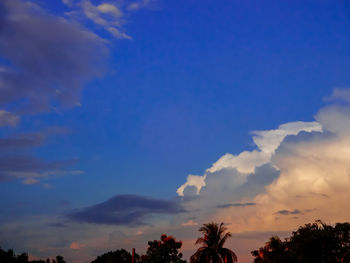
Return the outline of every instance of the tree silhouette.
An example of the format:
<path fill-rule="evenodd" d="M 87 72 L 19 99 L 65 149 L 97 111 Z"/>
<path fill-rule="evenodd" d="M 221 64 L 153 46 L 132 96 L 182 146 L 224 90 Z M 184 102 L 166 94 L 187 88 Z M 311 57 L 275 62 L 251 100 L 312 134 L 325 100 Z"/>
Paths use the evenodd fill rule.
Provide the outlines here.
<path fill-rule="evenodd" d="M 251 252 L 254 258 L 254 263 L 273 263 L 277 262 L 310 263 L 335 263 L 346 262 L 350 253 L 350 223 L 337 223 L 334 227 L 326 224 L 319 220 L 311 224 L 307 224 L 301 227 L 283 242 L 277 237 L 272 237 L 269 242 L 267 242 L 265 246 Z"/>
<path fill-rule="evenodd" d="M 255 263 L 277 263 L 281 262 L 286 263 L 292 263 L 293 261 L 290 255 L 288 248 L 284 242 L 278 237 L 274 236 L 270 238 L 270 239 L 265 245 L 264 247 L 259 248 L 259 250 L 252 251 L 252 255 L 255 257 L 254 262 Z"/>
<path fill-rule="evenodd" d="M 185 263 L 186 261 L 182 259 L 182 253 L 178 252 L 182 245 L 182 241 L 178 241 L 173 237 L 162 234 L 160 242 L 159 240 L 149 241 L 148 244 L 148 248 L 146 254 L 141 257 L 143 263 Z"/>
<path fill-rule="evenodd" d="M 227 228 L 224 226 L 224 222 L 220 224 L 212 222 L 202 226 L 199 230 L 204 236 L 197 239 L 196 244 L 201 244 L 202 246 L 191 256 L 190 261 L 192 263 L 233 263 L 237 262 L 237 258 L 236 254 L 232 251 L 223 247 L 228 238 L 231 237 L 231 232 L 226 232 Z"/>
<path fill-rule="evenodd" d="M 132 255 L 127 251 L 124 249 L 117 250 L 113 252 L 111 251 L 100 256 L 99 256 L 93 261 L 90 263 L 131 263 L 132 259 Z M 135 263 L 136 263 L 140 262 L 140 258 L 138 254 L 135 253 Z"/>
<path fill-rule="evenodd" d="M 59 263 L 65 263 L 65 261 L 63 257 L 59 255 L 57 256 L 56 257 L 56 262 Z"/>

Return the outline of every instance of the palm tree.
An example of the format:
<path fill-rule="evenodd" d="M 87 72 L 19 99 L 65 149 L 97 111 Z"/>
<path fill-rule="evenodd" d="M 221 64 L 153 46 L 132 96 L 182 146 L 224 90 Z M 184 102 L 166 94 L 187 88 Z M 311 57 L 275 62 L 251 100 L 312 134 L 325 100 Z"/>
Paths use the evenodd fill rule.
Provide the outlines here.
<path fill-rule="evenodd" d="M 199 230 L 205 236 L 198 238 L 195 244 L 202 244 L 202 246 L 191 256 L 190 261 L 192 263 L 237 263 L 237 258 L 236 254 L 232 251 L 228 249 L 223 247 L 227 239 L 231 236 L 231 232 L 226 232 L 227 228 L 224 226 L 224 222 L 220 224 L 212 222 L 202 226 Z"/>

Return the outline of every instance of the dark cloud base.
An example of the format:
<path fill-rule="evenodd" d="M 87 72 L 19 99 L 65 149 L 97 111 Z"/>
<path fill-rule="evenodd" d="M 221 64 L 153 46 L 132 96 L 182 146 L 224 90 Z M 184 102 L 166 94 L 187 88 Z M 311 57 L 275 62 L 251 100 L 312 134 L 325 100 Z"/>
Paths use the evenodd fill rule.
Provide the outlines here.
<path fill-rule="evenodd" d="M 237 207 L 255 206 L 257 204 L 255 203 L 250 202 L 246 203 L 231 203 L 220 205 L 215 206 L 218 208 L 222 208 Z"/>
<path fill-rule="evenodd" d="M 113 225 L 137 226 L 146 224 L 145 217 L 152 214 L 176 214 L 186 212 L 177 201 L 154 199 L 149 197 L 134 195 L 117 195 L 104 202 L 75 211 L 72 212 L 66 216 L 73 221 L 84 223 L 89 223 Z"/>

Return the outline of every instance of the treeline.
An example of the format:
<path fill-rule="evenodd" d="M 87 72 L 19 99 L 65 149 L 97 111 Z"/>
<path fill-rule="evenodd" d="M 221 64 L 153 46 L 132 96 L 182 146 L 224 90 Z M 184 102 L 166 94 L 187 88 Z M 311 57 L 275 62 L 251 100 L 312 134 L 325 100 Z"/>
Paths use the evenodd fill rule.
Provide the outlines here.
<path fill-rule="evenodd" d="M 63 260 L 65 259 L 61 256 L 56 256 L 56 258 L 51 261 L 49 258 L 45 260 L 33 260 L 29 261 L 27 253 L 22 253 L 18 255 L 16 255 L 12 249 L 7 250 L 3 250 L 0 246 L 0 263 L 67 263 Z"/>
<path fill-rule="evenodd" d="M 253 257 L 252 262 L 257 263 L 350 263 L 350 223 L 338 223 L 333 226 L 325 224 L 321 221 L 316 221 L 313 223 L 302 226 L 289 237 L 282 240 L 277 236 L 272 237 L 260 248 L 251 252 Z M 196 243 L 202 246 L 190 257 L 190 263 L 233 263 L 238 262 L 236 254 L 231 250 L 223 246 L 231 235 L 223 224 L 212 223 L 204 224 L 199 230 L 203 235 L 197 239 Z M 134 258 L 134 263 L 187 263 L 182 258 L 182 253 L 179 252 L 182 246 L 182 242 L 177 240 L 172 236 L 162 235 L 160 240 L 149 241 L 146 254 L 140 256 L 135 253 Z M 0 263 L 66 263 L 61 255 L 50 261 L 51 260 L 28 261 L 28 256 L 25 252 L 19 255 L 15 255 L 12 250 L 5 251 L 0 248 Z M 119 250 L 108 252 L 98 257 L 90 263 L 132 263 L 132 255 L 124 249 L 117 249 Z"/>
<path fill-rule="evenodd" d="M 282 241 L 278 236 L 274 236 L 269 239 L 264 246 L 251 252 L 254 258 L 254 263 L 338 263 L 350 263 L 350 223 L 338 223 L 334 226 L 326 224 L 319 220 L 316 222 L 302 226 L 289 237 Z"/>

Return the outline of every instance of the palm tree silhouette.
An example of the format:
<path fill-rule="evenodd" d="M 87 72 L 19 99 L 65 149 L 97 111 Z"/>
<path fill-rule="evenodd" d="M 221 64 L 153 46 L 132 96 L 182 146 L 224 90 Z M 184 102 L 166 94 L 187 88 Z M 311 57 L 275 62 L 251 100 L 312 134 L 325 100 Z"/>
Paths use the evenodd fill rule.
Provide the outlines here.
<path fill-rule="evenodd" d="M 199 230 L 205 236 L 198 238 L 195 244 L 202 244 L 202 246 L 191 256 L 190 261 L 192 263 L 237 263 L 237 258 L 236 254 L 232 251 L 228 249 L 223 247 L 227 239 L 231 236 L 231 232 L 226 232 L 227 228 L 224 226 L 224 222 L 220 224 L 212 222 L 202 226 Z"/>

